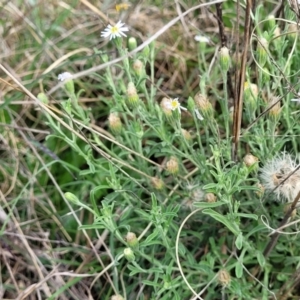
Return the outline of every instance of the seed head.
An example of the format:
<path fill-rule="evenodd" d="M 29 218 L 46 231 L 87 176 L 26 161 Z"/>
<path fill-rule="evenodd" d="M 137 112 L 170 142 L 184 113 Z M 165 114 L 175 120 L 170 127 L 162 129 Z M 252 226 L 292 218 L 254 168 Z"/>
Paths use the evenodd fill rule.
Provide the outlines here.
<path fill-rule="evenodd" d="M 219 271 L 218 276 L 218 280 L 220 284 L 224 287 L 226 287 L 230 284 L 231 278 L 231 277 L 227 270 L 223 269 Z"/>
<path fill-rule="evenodd" d="M 205 196 L 205 201 L 211 203 L 216 202 L 216 198 L 215 194 L 211 193 L 207 193 Z"/>
<path fill-rule="evenodd" d="M 243 161 L 247 167 L 250 167 L 254 165 L 255 164 L 257 164 L 258 160 L 258 158 L 249 153 L 249 154 L 246 155 L 243 159 Z"/>
<path fill-rule="evenodd" d="M 260 170 L 260 175 L 262 182 L 264 186 L 267 191 L 272 192 L 276 195 L 278 200 L 284 199 L 288 202 L 292 202 L 300 191 L 300 171 L 296 170 L 297 166 L 296 161 L 292 159 L 290 155 L 286 153 L 282 153 L 266 163 Z"/>

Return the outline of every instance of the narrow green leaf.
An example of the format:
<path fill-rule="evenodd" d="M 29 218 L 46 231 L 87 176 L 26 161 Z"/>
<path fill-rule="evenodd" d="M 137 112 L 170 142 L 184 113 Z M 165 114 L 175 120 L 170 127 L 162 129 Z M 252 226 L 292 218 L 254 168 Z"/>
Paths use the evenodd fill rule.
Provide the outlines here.
<path fill-rule="evenodd" d="M 212 203 L 206 202 L 194 202 L 193 205 L 194 206 L 197 208 L 212 208 L 221 206 L 225 204 L 224 202 L 219 202 L 221 201 Z"/>
<path fill-rule="evenodd" d="M 241 263 L 239 262 L 237 262 L 235 268 L 235 273 L 237 278 L 241 278 L 243 274 L 243 268 Z"/>
<path fill-rule="evenodd" d="M 266 262 L 265 258 L 262 253 L 261 251 L 256 251 L 256 254 L 258 262 L 261 267 L 264 267 Z"/>
<path fill-rule="evenodd" d="M 243 243 L 243 233 L 242 235 L 241 231 L 236 239 L 235 244 L 238 250 L 241 250 Z"/>
<path fill-rule="evenodd" d="M 228 220 L 227 217 L 220 214 L 211 209 L 206 209 L 202 211 L 205 214 L 209 215 L 216 220 L 222 223 L 231 231 L 237 236 L 239 235 L 240 231 L 237 227 L 237 225 L 231 221 Z"/>

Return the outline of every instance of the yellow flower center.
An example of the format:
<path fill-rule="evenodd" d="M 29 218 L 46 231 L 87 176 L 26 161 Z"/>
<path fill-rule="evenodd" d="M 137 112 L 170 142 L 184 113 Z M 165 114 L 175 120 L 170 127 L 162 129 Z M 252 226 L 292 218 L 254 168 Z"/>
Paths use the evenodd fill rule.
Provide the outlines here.
<path fill-rule="evenodd" d="M 115 34 L 115 32 L 116 34 L 119 30 L 117 26 L 113 26 L 111 29 L 111 33 Z"/>
<path fill-rule="evenodd" d="M 172 100 L 171 102 L 171 106 L 173 110 L 178 108 L 179 106 L 179 104 L 177 100 Z"/>

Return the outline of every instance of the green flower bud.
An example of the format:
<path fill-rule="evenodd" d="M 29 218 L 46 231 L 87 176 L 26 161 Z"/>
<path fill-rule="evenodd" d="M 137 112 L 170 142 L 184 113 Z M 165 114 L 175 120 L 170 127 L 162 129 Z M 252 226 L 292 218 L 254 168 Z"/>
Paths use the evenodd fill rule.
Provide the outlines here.
<path fill-rule="evenodd" d="M 257 107 L 258 88 L 256 84 L 248 83 L 250 82 L 245 82 L 244 85 L 244 94 L 245 106 L 247 110 L 248 110 L 250 114 L 254 114 L 257 108 Z"/>
<path fill-rule="evenodd" d="M 137 91 L 133 82 L 129 82 L 128 84 L 127 91 L 127 97 L 128 103 L 130 107 L 134 108 L 138 107 L 139 103 L 139 97 L 137 93 Z"/>
<path fill-rule="evenodd" d="M 138 248 L 139 244 L 139 242 L 135 234 L 136 233 L 130 232 L 128 232 L 126 236 L 126 239 L 128 246 L 134 249 Z"/>
<path fill-rule="evenodd" d="M 67 200 L 75 204 L 78 204 L 80 202 L 78 198 L 72 193 L 68 192 L 67 191 L 64 195 Z"/>
<path fill-rule="evenodd" d="M 257 47 L 258 63 L 259 63 L 261 67 L 263 67 L 267 61 L 267 56 L 268 42 L 264 37 L 260 37 L 258 41 Z"/>
<path fill-rule="evenodd" d="M 141 76 L 143 73 L 144 66 L 142 62 L 143 61 L 141 61 L 137 59 L 137 60 L 134 61 L 133 65 L 133 69 L 136 75 Z"/>
<path fill-rule="evenodd" d="M 132 37 L 131 36 L 128 40 L 128 47 L 130 51 L 131 51 L 137 48 L 137 42 L 136 38 Z"/>
<path fill-rule="evenodd" d="M 121 134 L 122 128 L 122 123 L 120 118 L 117 113 L 110 113 L 108 120 L 109 126 L 112 132 L 117 136 Z"/>
<path fill-rule="evenodd" d="M 125 248 L 123 252 L 124 255 L 126 259 L 130 262 L 134 261 L 135 260 L 135 256 L 134 253 L 131 248 Z"/>
<path fill-rule="evenodd" d="M 219 52 L 219 60 L 222 72 L 227 73 L 228 69 L 229 70 L 231 59 L 230 61 L 229 50 L 228 48 L 224 46 L 224 47 L 221 48 Z"/>
<path fill-rule="evenodd" d="M 42 103 L 47 104 L 49 103 L 49 100 L 47 96 L 45 96 L 47 95 L 43 93 L 39 93 L 37 96 L 37 97 Z"/>
<path fill-rule="evenodd" d="M 267 17 L 269 30 L 273 30 L 275 28 L 276 24 L 275 16 L 274 15 L 270 15 Z"/>

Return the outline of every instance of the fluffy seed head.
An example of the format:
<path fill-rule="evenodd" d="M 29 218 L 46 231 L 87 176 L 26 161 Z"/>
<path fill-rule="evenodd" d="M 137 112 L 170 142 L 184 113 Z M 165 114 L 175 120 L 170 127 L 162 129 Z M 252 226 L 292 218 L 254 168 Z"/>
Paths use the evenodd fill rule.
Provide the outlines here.
<path fill-rule="evenodd" d="M 297 166 L 296 161 L 292 159 L 290 155 L 286 153 L 282 153 L 266 163 L 260 170 L 260 176 L 263 184 L 266 190 L 270 192 L 274 192 L 278 200 L 280 199 L 284 199 L 288 202 L 292 202 L 295 198 L 300 190 L 300 171 L 296 170 Z"/>

